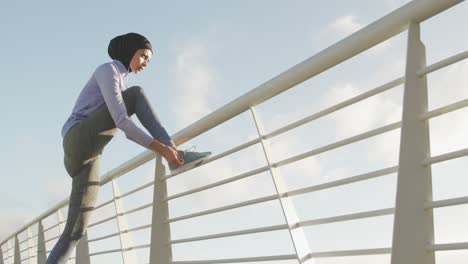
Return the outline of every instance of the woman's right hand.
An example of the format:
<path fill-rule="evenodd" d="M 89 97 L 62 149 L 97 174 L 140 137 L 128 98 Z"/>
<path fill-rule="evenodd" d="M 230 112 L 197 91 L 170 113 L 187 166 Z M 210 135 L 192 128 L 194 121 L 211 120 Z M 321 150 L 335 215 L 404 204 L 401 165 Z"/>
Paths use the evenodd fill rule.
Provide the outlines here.
<path fill-rule="evenodd" d="M 162 144 L 156 140 L 155 140 L 150 144 L 149 148 L 155 152 L 159 153 L 171 166 L 178 167 L 184 164 L 184 163 L 183 159 L 181 159 L 176 149 L 172 147 Z"/>
<path fill-rule="evenodd" d="M 169 146 L 165 146 L 161 154 L 166 160 L 168 163 L 175 167 L 178 167 L 183 165 L 184 164 L 184 160 L 181 158 L 180 157 L 177 151 L 173 148 Z"/>

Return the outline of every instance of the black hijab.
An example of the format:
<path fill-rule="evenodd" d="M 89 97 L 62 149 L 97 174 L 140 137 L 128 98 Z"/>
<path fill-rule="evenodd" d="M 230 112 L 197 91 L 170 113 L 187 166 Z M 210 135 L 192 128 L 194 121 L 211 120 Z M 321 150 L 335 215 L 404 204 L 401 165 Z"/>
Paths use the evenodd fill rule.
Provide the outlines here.
<path fill-rule="evenodd" d="M 139 34 L 135 33 L 126 33 L 128 34 L 121 35 L 114 38 L 110 41 L 108 48 L 108 52 L 109 56 L 113 59 L 118 60 L 131 72 L 130 66 L 130 62 L 133 56 L 138 49 L 150 49 L 152 52 L 152 47 L 150 42 L 143 36 Z"/>

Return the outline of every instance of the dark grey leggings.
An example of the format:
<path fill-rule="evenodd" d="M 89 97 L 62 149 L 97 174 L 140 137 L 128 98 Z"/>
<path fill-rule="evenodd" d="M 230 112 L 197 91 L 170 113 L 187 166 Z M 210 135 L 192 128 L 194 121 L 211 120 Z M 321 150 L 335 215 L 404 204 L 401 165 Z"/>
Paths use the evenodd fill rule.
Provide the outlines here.
<path fill-rule="evenodd" d="M 66 263 L 70 255 L 81 238 L 86 232 L 90 217 L 95 205 L 100 184 L 100 161 L 103 149 L 110 141 L 113 137 L 116 131 L 116 126 L 105 104 L 84 120 L 70 129 L 65 136 L 63 142 L 65 167 L 68 173 L 72 178 L 72 188 L 69 203 L 68 216 L 65 228 L 58 241 L 49 255 L 47 260 L 47 264 L 59 264 Z M 155 139 L 167 145 L 173 145 L 172 140 L 160 122 L 150 105 L 142 89 L 137 86 L 126 89 L 122 94 L 127 110 L 129 116 L 135 113 L 141 123 Z"/>

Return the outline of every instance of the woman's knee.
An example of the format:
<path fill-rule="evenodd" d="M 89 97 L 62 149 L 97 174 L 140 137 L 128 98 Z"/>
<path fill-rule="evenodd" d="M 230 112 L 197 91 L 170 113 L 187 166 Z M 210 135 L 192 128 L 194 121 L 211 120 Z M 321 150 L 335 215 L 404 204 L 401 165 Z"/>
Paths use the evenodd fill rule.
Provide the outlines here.
<path fill-rule="evenodd" d="M 139 98 L 144 97 L 144 93 L 142 88 L 139 86 L 133 86 L 123 91 L 122 96 L 127 109 L 127 113 L 129 116 L 134 114 L 137 102 L 138 101 L 140 101 Z"/>
<path fill-rule="evenodd" d="M 142 95 L 144 92 L 142 87 L 140 86 L 134 86 L 127 88 L 123 93 L 123 94 L 130 93 L 128 94 L 138 95 Z"/>

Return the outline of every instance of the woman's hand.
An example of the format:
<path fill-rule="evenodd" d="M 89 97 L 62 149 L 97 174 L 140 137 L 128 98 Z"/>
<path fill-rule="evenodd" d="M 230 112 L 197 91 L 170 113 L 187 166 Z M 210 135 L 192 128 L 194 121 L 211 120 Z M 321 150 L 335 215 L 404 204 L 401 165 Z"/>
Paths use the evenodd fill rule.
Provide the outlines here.
<path fill-rule="evenodd" d="M 161 154 L 166 160 L 169 164 L 175 167 L 178 167 L 184 164 L 184 160 L 180 158 L 179 154 L 178 153 L 174 148 L 166 145 Z"/>
<path fill-rule="evenodd" d="M 155 152 L 159 153 L 170 165 L 177 168 L 178 167 L 184 164 L 184 161 L 179 156 L 176 148 L 165 145 L 155 140 L 150 144 L 149 148 Z"/>

